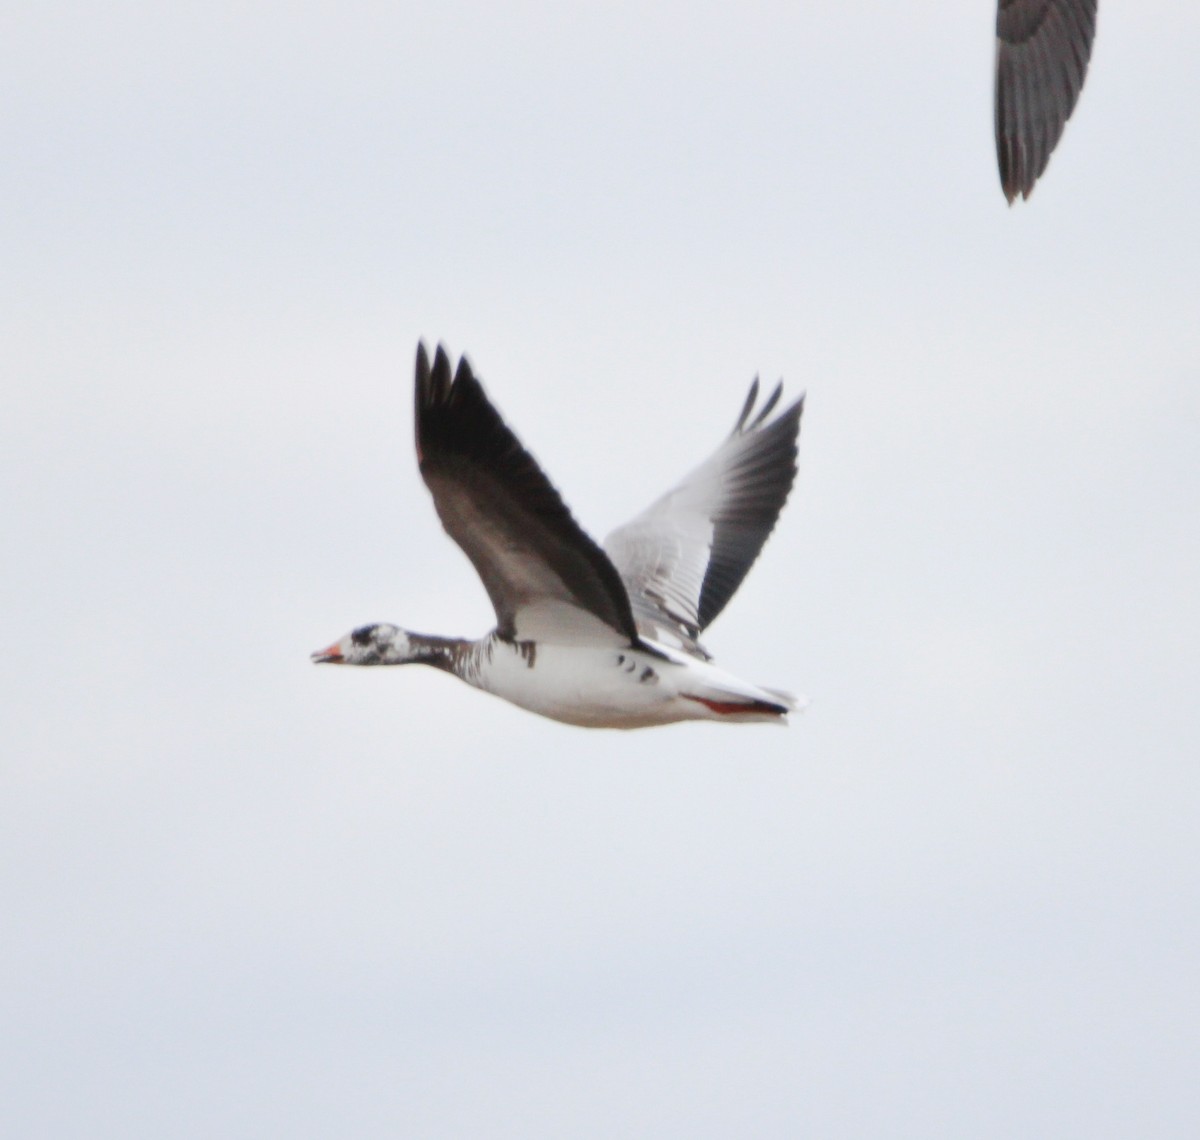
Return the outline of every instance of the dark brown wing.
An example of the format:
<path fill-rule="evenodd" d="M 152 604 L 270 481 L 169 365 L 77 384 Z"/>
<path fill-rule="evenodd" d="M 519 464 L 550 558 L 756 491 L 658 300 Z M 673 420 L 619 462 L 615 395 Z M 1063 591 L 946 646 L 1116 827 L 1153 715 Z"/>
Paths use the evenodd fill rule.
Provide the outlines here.
<path fill-rule="evenodd" d="M 997 16 L 997 46 L 995 84 L 995 133 L 1000 176 L 1005 195 L 1010 203 L 1019 195 L 1027 198 L 1044 170 L 1079 97 L 1087 71 L 1095 30 L 1098 0 L 999 0 Z"/>
<path fill-rule="evenodd" d="M 423 343 L 417 351 L 415 391 L 416 442 L 419 465 L 444 528 L 471 560 L 492 601 L 501 634 L 508 637 L 555 639 L 610 637 L 624 645 L 638 640 L 628 595 L 618 573 L 604 552 L 584 533 L 532 456 L 526 451 L 495 410 L 464 356 L 452 380 L 450 360 L 439 345 L 431 370 Z"/>

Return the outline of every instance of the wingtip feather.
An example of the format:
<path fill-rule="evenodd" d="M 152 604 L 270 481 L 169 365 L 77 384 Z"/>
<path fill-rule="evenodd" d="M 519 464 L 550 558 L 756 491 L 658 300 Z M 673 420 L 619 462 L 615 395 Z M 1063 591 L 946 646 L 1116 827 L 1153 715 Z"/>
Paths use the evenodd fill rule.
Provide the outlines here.
<path fill-rule="evenodd" d="M 776 406 L 781 398 L 783 389 L 783 382 L 781 378 L 751 425 L 751 428 L 757 428 L 764 422 Z"/>
<path fill-rule="evenodd" d="M 755 375 L 731 434 L 736 435 L 742 432 L 745 427 L 748 418 L 757 400 L 759 388 L 759 377 Z"/>

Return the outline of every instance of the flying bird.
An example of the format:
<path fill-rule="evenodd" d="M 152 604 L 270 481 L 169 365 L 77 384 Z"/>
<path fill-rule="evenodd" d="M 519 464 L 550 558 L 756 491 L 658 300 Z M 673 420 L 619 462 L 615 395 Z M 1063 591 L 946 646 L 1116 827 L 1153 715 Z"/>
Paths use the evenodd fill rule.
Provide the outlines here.
<path fill-rule="evenodd" d="M 317 663 L 433 666 L 531 712 L 573 725 L 630 729 L 689 720 L 782 722 L 798 702 L 788 694 L 745 682 L 715 666 L 698 638 L 729 602 L 771 533 L 794 483 L 803 396 L 774 415 L 782 393 L 781 382 L 760 406 L 756 378 L 731 433 L 715 452 L 675 487 L 598 545 L 580 527 L 553 486 L 496 411 L 464 356 L 451 376 L 451 361 L 440 345 L 431 364 L 422 343 L 416 359 L 415 421 L 418 464 L 444 528 L 471 560 L 493 604 L 498 625 L 478 641 L 418 634 L 384 622 L 360 627 L 311 657 Z"/>
<path fill-rule="evenodd" d="M 1045 169 L 1079 97 L 1085 79 L 1095 33 L 1097 0 L 998 0 L 995 79 L 995 136 L 1001 185 L 1010 205 L 1018 195 L 1027 199 Z"/>

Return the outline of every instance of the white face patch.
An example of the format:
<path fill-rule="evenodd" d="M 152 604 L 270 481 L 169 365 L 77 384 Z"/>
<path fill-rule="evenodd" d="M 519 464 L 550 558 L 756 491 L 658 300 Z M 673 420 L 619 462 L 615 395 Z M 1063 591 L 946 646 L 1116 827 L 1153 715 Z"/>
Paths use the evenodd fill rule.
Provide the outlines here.
<path fill-rule="evenodd" d="M 380 623 L 359 627 L 341 639 L 337 645 L 346 663 L 365 666 L 403 663 L 411 659 L 411 648 L 408 636 L 405 631 L 387 623 Z"/>
<path fill-rule="evenodd" d="M 377 628 L 376 637 L 376 642 L 384 662 L 399 663 L 410 660 L 411 654 L 409 638 L 404 630 L 388 624 L 382 624 Z"/>

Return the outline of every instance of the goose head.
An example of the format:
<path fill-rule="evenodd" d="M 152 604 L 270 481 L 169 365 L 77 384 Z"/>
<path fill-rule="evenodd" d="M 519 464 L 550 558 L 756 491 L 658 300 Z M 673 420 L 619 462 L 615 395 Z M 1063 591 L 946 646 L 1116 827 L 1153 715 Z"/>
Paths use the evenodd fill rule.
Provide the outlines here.
<path fill-rule="evenodd" d="M 408 663 L 414 660 L 409 634 L 404 630 L 388 623 L 379 623 L 359 627 L 325 649 L 315 652 L 311 656 L 314 663 L 330 663 L 360 665 L 392 665 Z"/>

